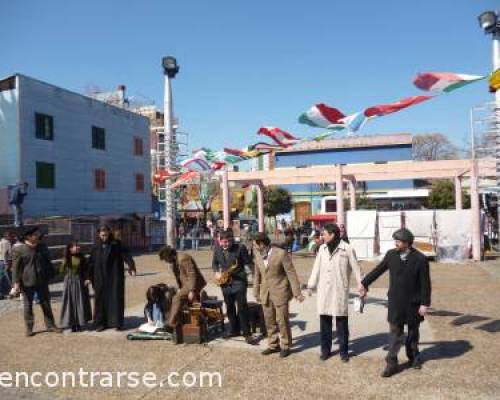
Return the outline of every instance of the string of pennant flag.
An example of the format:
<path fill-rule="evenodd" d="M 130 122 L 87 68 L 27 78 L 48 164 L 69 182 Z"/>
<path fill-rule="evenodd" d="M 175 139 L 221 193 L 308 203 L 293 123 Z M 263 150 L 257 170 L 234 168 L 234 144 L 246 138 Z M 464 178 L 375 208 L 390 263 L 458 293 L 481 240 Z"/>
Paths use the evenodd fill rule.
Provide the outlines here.
<path fill-rule="evenodd" d="M 406 97 L 391 103 L 377 105 L 346 115 L 337 108 L 322 103 L 316 104 L 299 116 L 298 122 L 311 127 L 324 129 L 324 131 L 311 137 L 300 138 L 277 127 L 262 127 L 257 131 L 257 135 L 264 136 L 271 140 L 271 143 L 260 141 L 241 149 L 227 148 L 217 151 L 207 148 L 195 149 L 191 157 L 180 163 L 181 171 L 174 171 L 162 169 L 157 171 L 153 177 L 154 183 L 158 184 L 168 179 L 176 180 L 170 187 L 174 189 L 197 178 L 202 174 L 210 174 L 226 166 L 263 155 L 273 151 L 289 148 L 305 142 L 324 140 L 339 131 L 345 131 L 352 133 L 359 131 L 366 123 L 376 118 L 394 113 L 438 97 L 472 83 L 477 82 L 489 77 L 490 91 L 495 91 L 500 88 L 500 69 L 487 76 L 472 75 L 444 72 L 430 72 L 420 73 L 414 78 L 413 83 L 417 88 L 430 94 Z"/>

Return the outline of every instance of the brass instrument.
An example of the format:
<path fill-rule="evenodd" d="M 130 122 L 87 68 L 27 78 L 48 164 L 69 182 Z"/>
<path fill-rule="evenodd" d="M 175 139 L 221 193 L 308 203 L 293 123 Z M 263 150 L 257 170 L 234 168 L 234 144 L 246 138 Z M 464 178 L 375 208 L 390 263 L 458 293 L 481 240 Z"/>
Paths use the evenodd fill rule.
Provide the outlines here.
<path fill-rule="evenodd" d="M 215 278 L 215 283 L 220 286 L 224 286 L 230 284 L 232 281 L 232 275 L 234 272 L 238 267 L 237 261 L 235 260 L 231 266 L 226 270 L 222 272 L 221 271 L 221 275 L 219 279 Z"/>

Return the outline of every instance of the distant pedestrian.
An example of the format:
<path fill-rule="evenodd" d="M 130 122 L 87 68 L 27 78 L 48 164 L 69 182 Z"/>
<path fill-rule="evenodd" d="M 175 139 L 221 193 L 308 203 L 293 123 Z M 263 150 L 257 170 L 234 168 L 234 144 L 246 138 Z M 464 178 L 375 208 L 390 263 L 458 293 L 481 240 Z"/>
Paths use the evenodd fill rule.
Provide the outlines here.
<path fill-rule="evenodd" d="M 13 211 L 14 217 L 14 226 L 18 227 L 23 225 L 23 209 L 22 204 L 23 206 L 24 199 L 27 195 L 28 183 L 26 182 L 20 182 L 11 189 L 9 197 L 9 203 Z"/>
<path fill-rule="evenodd" d="M 191 229 L 192 249 L 196 251 L 199 249 L 199 237 L 201 232 L 200 231 L 200 222 L 198 218 Z"/>
<path fill-rule="evenodd" d="M 181 222 L 178 229 L 179 243 L 179 248 L 182 252 L 184 250 L 185 246 L 185 241 L 186 231 L 184 223 Z"/>
<path fill-rule="evenodd" d="M 88 287 L 90 283 L 88 267 L 88 264 L 77 241 L 72 241 L 66 247 L 63 268 L 65 272 L 60 321 L 62 327 L 71 328 L 73 332 L 79 332 L 91 319 L 91 308 Z"/>
<path fill-rule="evenodd" d="M 349 238 L 348 240 L 347 230 L 344 224 L 339 224 L 340 234 L 341 240 L 349 244 Z"/>
<path fill-rule="evenodd" d="M 22 291 L 24 299 L 24 318 L 26 326 L 26 336 L 33 336 L 34 319 L 33 310 L 33 301 L 34 293 L 37 292 L 40 300 L 40 305 L 42 309 L 47 330 L 51 332 L 61 333 L 62 330 L 56 327 L 51 307 L 50 300 L 49 282 L 55 275 L 55 270 L 53 265 L 49 258 L 47 246 L 40 242 L 42 234 L 36 226 L 26 231 L 24 235 L 24 244 L 15 247 L 12 252 L 13 274 L 12 280 L 16 291 Z"/>
<path fill-rule="evenodd" d="M 3 235 L 3 236 L 0 240 L 0 299 L 7 297 L 11 289 L 11 281 L 9 275 L 11 269 L 12 261 L 12 254 L 11 235 L 7 230 Z"/>

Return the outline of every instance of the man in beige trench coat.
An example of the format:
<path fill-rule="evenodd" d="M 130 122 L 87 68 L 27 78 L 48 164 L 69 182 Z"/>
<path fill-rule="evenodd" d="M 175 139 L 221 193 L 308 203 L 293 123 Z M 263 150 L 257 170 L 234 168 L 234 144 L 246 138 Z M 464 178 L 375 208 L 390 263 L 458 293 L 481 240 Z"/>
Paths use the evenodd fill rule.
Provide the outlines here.
<path fill-rule="evenodd" d="M 337 338 L 339 343 L 340 357 L 343 362 L 349 361 L 348 350 L 349 333 L 348 322 L 348 305 L 350 277 L 353 271 L 359 285 L 362 279 L 362 274 L 353 249 L 349 244 L 342 240 L 339 227 L 335 224 L 326 224 L 322 232 L 324 243 L 319 248 L 307 287 L 310 296 L 312 289 L 317 289 L 317 307 L 320 319 L 321 352 L 320 359 L 324 361 L 330 357 L 333 336 L 332 329 L 333 317 L 335 317 Z"/>
<path fill-rule="evenodd" d="M 290 353 L 290 349 L 292 341 L 289 319 L 289 302 L 294 297 L 301 302 L 305 299 L 301 293 L 299 281 L 297 274 L 290 257 L 286 250 L 270 245 L 270 240 L 265 233 L 257 233 L 254 238 L 255 250 L 255 263 L 254 294 L 257 301 L 262 304 L 268 336 L 268 348 L 261 353 L 267 355 L 280 351 L 280 357 L 287 357 Z M 281 337 L 281 347 L 278 333 Z"/>

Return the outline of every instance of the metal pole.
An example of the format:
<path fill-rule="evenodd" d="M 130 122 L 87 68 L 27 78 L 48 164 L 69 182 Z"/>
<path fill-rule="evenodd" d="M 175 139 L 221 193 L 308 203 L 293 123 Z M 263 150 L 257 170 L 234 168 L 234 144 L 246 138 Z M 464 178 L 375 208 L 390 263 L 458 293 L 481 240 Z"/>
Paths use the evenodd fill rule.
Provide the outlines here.
<path fill-rule="evenodd" d="M 500 189 L 500 91 L 497 90 L 495 93 L 495 101 L 494 112 L 495 116 L 496 144 L 496 161 L 497 189 Z M 500 29 L 497 29 L 492 36 L 492 53 L 493 69 L 494 71 L 500 68 Z M 500 244 L 500 192 L 497 192 L 497 226 L 498 230 L 499 246 Z"/>
<path fill-rule="evenodd" d="M 471 163 L 470 189 L 471 201 L 472 223 L 472 243 L 473 261 L 481 261 L 481 240 L 480 209 L 478 187 L 478 171 L 477 160 L 472 160 Z"/>
<path fill-rule="evenodd" d="M 176 161 L 175 136 L 173 126 L 173 112 L 172 93 L 171 80 L 167 74 L 165 74 L 164 110 L 164 133 L 165 137 L 164 144 L 165 168 L 168 170 L 176 170 Z M 170 187 L 172 183 L 171 179 L 166 180 L 166 197 L 165 206 L 166 228 L 166 244 L 175 248 L 176 248 L 176 233 L 175 214 L 176 210 L 174 192 Z"/>
<path fill-rule="evenodd" d="M 264 189 L 262 183 L 260 183 L 256 185 L 257 194 L 258 210 L 258 231 L 260 232 L 264 232 L 265 230 L 264 215 L 264 195 L 263 191 Z"/>
<path fill-rule="evenodd" d="M 345 224 L 344 215 L 344 201 L 343 180 L 342 165 L 338 164 L 336 168 L 336 202 L 337 208 L 336 212 L 337 218 L 337 225 Z"/>

